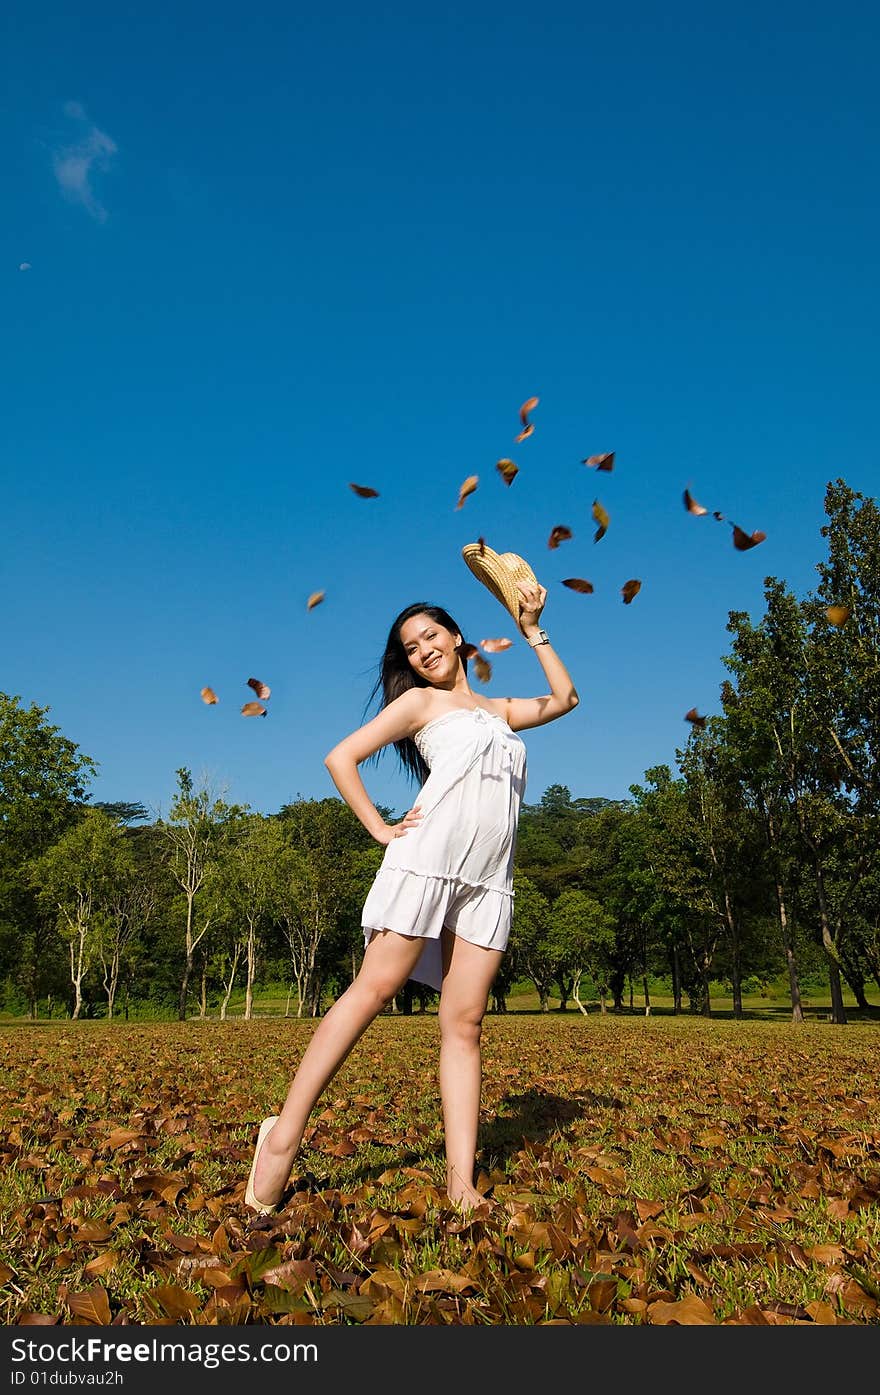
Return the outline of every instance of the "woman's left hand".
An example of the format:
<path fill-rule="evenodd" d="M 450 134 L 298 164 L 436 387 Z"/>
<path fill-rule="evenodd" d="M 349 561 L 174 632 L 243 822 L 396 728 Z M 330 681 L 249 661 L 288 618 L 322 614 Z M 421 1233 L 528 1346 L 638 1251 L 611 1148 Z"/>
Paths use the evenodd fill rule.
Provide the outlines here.
<path fill-rule="evenodd" d="M 519 625 L 524 634 L 528 628 L 535 629 L 538 625 L 540 617 L 546 601 L 547 591 L 545 587 L 518 580 L 517 585 L 521 595 Z"/>

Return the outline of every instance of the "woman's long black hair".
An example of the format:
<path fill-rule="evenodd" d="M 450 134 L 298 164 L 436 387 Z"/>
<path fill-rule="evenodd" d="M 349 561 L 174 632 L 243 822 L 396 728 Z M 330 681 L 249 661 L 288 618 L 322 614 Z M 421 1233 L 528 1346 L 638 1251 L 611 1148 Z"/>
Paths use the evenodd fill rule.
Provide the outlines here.
<path fill-rule="evenodd" d="M 459 653 L 466 670 L 468 645 L 464 641 L 462 630 L 443 607 L 421 602 L 408 606 L 396 617 L 391 626 L 379 667 L 379 673 L 364 710 L 365 715 L 377 695 L 381 692 L 380 711 L 404 692 L 414 687 L 430 687 L 430 681 L 418 675 L 411 666 L 400 637 L 400 629 L 408 619 L 423 613 L 453 634 L 462 634 L 462 644 Z M 411 737 L 393 742 L 401 766 L 412 781 L 422 784 L 427 779 L 429 768 Z M 382 748 L 368 759 L 367 765 L 376 760 L 386 748 Z"/>

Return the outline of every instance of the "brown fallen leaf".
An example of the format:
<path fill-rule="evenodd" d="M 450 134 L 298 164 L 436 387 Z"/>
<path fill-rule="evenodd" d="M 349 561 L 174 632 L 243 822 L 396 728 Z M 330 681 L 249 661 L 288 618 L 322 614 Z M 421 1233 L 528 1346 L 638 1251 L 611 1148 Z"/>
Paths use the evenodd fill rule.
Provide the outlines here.
<path fill-rule="evenodd" d="M 216 704 L 219 700 L 217 694 L 211 687 L 205 686 L 200 691 L 200 695 L 203 701 L 208 705 Z"/>
<path fill-rule="evenodd" d="M 309 596 L 307 602 L 307 609 L 310 610 L 323 601 L 325 597 L 325 591 L 315 591 Z"/>
<path fill-rule="evenodd" d="M 107 1291 L 100 1285 L 95 1285 L 85 1291 L 76 1293 L 68 1293 L 66 1301 L 72 1313 L 81 1318 L 87 1323 L 103 1326 L 111 1325 L 111 1313 Z"/>
<path fill-rule="evenodd" d="M 548 539 L 548 547 L 555 550 L 559 545 L 561 541 L 571 539 L 573 535 L 571 530 L 566 525 L 556 525 L 552 529 Z"/>
<path fill-rule="evenodd" d="M 590 467 L 594 467 L 599 471 L 611 472 L 613 468 L 615 456 L 615 452 L 610 452 L 593 455 L 583 460 L 582 463 Z"/>
<path fill-rule="evenodd" d="M 477 489 L 479 477 L 475 475 L 465 478 L 460 488 L 456 509 L 462 508 L 464 502 L 467 497 Z"/>
<path fill-rule="evenodd" d="M 501 475 L 504 482 L 507 486 L 511 485 L 515 477 L 518 472 L 518 468 L 513 461 L 507 458 L 502 458 L 496 463 L 496 468 Z"/>
<path fill-rule="evenodd" d="M 717 1325 L 717 1320 L 712 1310 L 703 1299 L 691 1294 L 677 1302 L 658 1301 L 650 1304 L 647 1311 L 649 1323 L 665 1325 Z"/>
<path fill-rule="evenodd" d="M 691 722 L 695 727 L 704 728 L 706 724 L 707 717 L 698 715 L 696 707 L 692 707 L 685 715 L 685 720 Z"/>
<path fill-rule="evenodd" d="M 621 589 L 623 604 L 630 604 L 641 588 L 641 581 L 637 579 L 629 579 Z"/>
<path fill-rule="evenodd" d="M 851 613 L 850 608 L 845 605 L 833 605 L 826 608 L 825 613 L 826 617 L 831 624 L 838 627 L 843 625 L 847 620 Z"/>
<path fill-rule="evenodd" d="M 351 482 L 349 486 L 359 498 L 373 498 L 378 497 L 378 491 L 368 486 L 363 486 Z"/>
<path fill-rule="evenodd" d="M 598 542 L 606 533 L 610 520 L 610 516 L 598 500 L 594 500 L 591 512 L 594 521 L 599 525 L 594 536 L 594 542 Z"/>
<path fill-rule="evenodd" d="M 513 642 L 510 638 L 503 637 L 501 638 L 491 638 L 480 640 L 480 647 L 488 653 L 492 653 L 501 652 L 511 647 Z"/>
<path fill-rule="evenodd" d="M 709 512 L 705 507 L 697 503 L 692 497 L 687 487 L 683 493 L 684 506 L 689 513 L 699 516 L 705 515 Z"/>
<path fill-rule="evenodd" d="M 562 584 L 567 587 L 579 593 L 586 594 L 592 594 L 594 590 L 592 583 L 585 579 L 574 577 L 572 578 L 563 579 Z"/>
<path fill-rule="evenodd" d="M 534 426 L 528 419 L 528 415 L 539 404 L 539 398 L 534 396 L 527 399 L 521 406 L 519 410 L 519 414 L 523 429 L 514 440 L 518 443 L 528 438 L 534 432 Z"/>
<path fill-rule="evenodd" d="M 733 541 L 734 547 L 738 550 L 747 550 L 755 546 L 766 539 L 766 533 L 756 530 L 750 535 L 733 523 Z"/>
<path fill-rule="evenodd" d="M 247 717 L 254 716 L 261 716 L 265 717 L 267 714 L 267 709 L 263 707 L 261 703 L 255 701 L 251 701 L 244 704 L 241 709 L 241 714 Z"/>
<path fill-rule="evenodd" d="M 258 698 L 264 701 L 269 699 L 271 695 L 271 690 L 269 686 L 255 678 L 252 677 L 247 680 L 247 685 L 252 688 Z"/>

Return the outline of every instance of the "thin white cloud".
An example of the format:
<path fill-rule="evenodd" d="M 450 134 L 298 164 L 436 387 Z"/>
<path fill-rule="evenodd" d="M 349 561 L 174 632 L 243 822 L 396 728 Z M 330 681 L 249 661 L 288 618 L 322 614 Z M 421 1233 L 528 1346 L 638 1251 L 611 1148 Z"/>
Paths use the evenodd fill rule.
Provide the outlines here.
<path fill-rule="evenodd" d="M 98 221 L 103 222 L 107 216 L 106 210 L 96 197 L 93 186 L 94 172 L 106 172 L 117 147 L 111 137 L 90 122 L 82 105 L 77 102 L 68 102 L 64 109 L 67 116 L 85 128 L 78 142 L 58 148 L 53 154 L 53 168 L 58 185 L 67 198 L 80 204 Z"/>

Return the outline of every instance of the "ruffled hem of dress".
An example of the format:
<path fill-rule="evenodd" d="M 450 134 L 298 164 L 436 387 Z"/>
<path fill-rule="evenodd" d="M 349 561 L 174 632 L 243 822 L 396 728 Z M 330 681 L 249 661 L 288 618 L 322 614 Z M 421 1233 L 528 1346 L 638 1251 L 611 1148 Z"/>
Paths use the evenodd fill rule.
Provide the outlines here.
<path fill-rule="evenodd" d="M 449 927 L 463 938 L 484 948 L 506 950 L 509 937 L 512 893 L 505 888 L 484 887 L 449 875 L 437 875 L 394 868 L 380 868 L 364 904 L 361 921 L 366 946 L 375 931 L 390 930 L 403 935 L 423 938 L 427 942 L 410 977 L 439 991 L 442 985 L 442 966 L 440 935 L 451 906 L 462 886 L 473 886 L 484 893 L 479 902 L 481 911 L 494 902 L 495 910 L 481 924 L 478 936 L 454 926 Z"/>

